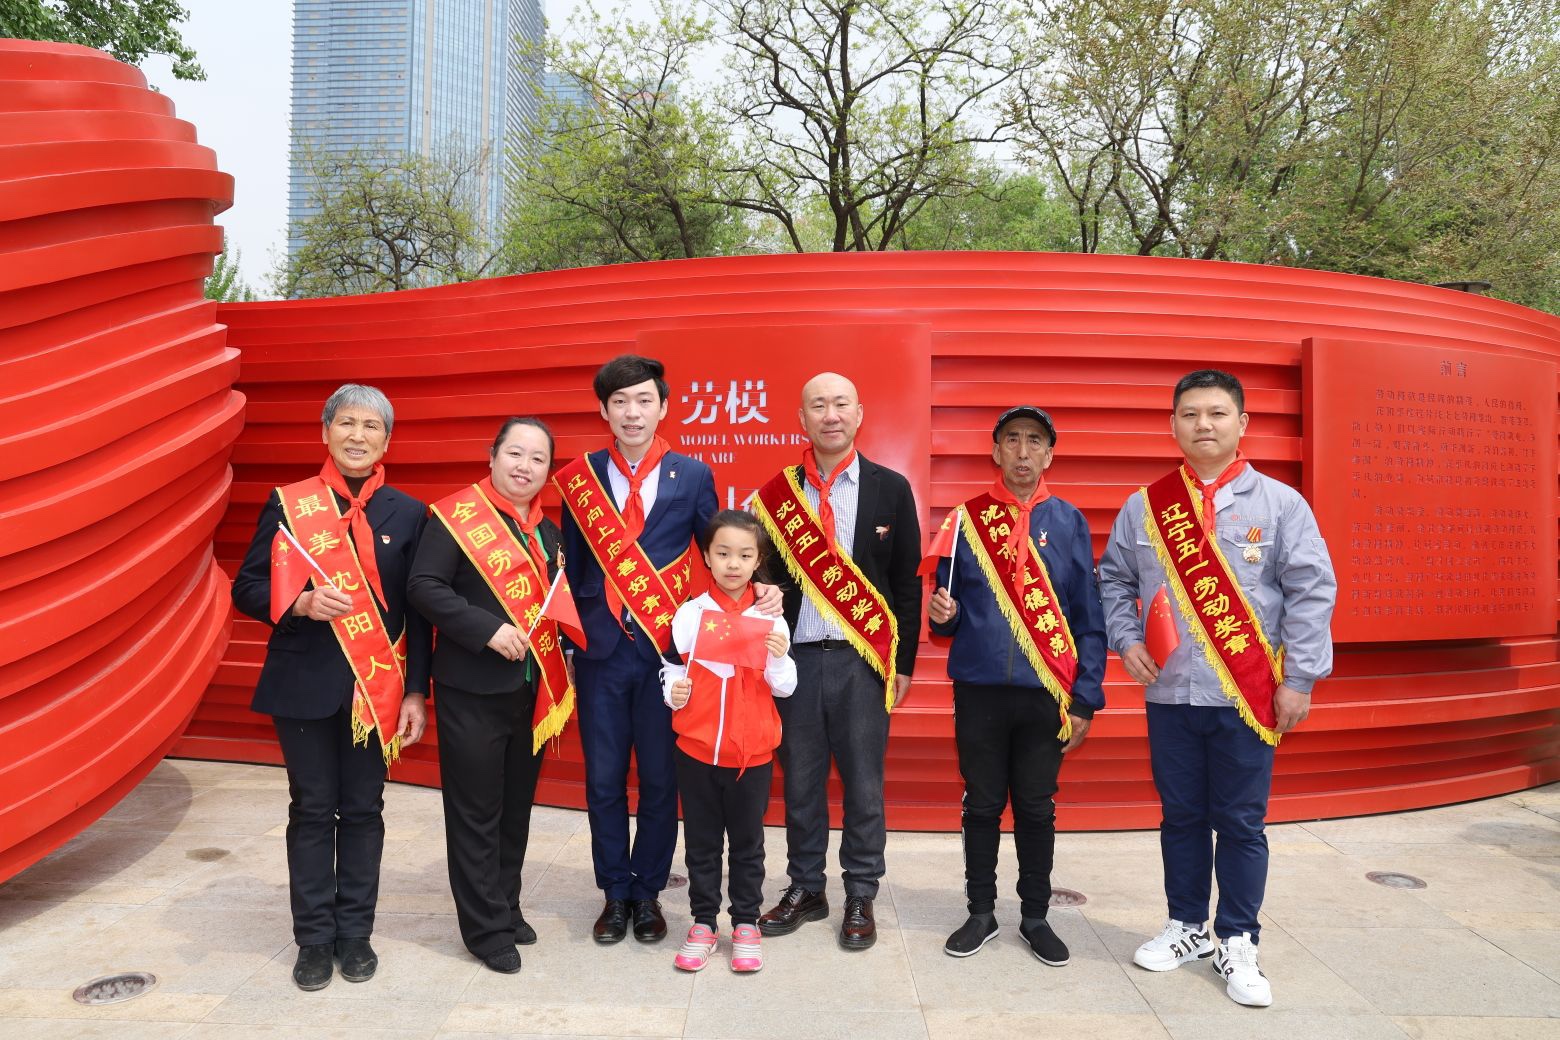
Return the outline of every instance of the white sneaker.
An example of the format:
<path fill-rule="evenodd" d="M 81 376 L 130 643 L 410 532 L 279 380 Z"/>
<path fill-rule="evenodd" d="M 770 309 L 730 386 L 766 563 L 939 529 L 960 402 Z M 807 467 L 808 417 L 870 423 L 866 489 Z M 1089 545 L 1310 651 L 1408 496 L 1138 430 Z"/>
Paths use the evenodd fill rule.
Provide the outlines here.
<path fill-rule="evenodd" d="M 1248 1006 L 1261 1007 L 1271 1006 L 1272 1000 L 1271 985 L 1258 966 L 1258 947 L 1251 942 L 1248 932 L 1223 940 L 1215 954 L 1213 964 L 1215 971 L 1226 979 L 1228 995 L 1237 1003 Z"/>
<path fill-rule="evenodd" d="M 1133 956 L 1134 964 L 1151 971 L 1170 971 L 1185 963 L 1213 955 L 1215 947 L 1206 929 L 1200 924 L 1192 924 L 1169 919 L 1159 935 L 1141 945 Z"/>

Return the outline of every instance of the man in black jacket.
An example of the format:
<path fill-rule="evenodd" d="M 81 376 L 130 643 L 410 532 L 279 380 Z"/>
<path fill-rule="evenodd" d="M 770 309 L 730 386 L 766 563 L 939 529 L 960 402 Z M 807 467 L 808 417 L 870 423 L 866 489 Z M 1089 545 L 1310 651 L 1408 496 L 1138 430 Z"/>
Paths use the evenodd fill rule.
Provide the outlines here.
<path fill-rule="evenodd" d="M 799 490 L 835 555 L 872 587 L 865 594 L 884 602 L 897 632 L 897 648 L 887 661 L 858 651 L 882 631 L 871 626 L 880 614 L 837 609 L 805 572 L 816 556 L 811 546 L 799 557 L 796 543 L 777 536 L 777 548 L 794 580 L 785 586 L 785 618 L 792 631 L 799 683 L 793 696 L 777 703 L 784 723 L 779 756 L 784 772 L 789 886 L 779 902 L 759 920 L 763 935 L 787 935 L 806 921 L 828 917 L 825 870 L 829 827 L 827 782 L 832 754 L 844 787 L 844 815 L 840 856 L 846 900 L 839 942 L 846 949 L 868 949 L 876 940 L 873 904 L 885 866 L 884 763 L 889 727 L 884 681 L 891 682 L 892 703 L 896 706 L 909 689 L 919 635 L 921 608 L 919 513 L 906 477 L 862 458 L 854 444 L 864 413 L 852 381 L 834 373 L 822 373 L 804 386 L 800 420 L 810 443 L 801 466 L 780 475 Z"/>

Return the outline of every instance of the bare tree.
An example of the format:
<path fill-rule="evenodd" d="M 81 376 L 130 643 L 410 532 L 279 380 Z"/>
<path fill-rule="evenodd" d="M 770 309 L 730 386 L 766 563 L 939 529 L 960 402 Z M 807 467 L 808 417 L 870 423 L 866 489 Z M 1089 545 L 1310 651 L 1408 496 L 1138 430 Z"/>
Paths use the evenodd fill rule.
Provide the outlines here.
<path fill-rule="evenodd" d="M 310 174 L 312 214 L 293 231 L 303 244 L 277 271 L 276 289 L 284 298 L 381 292 L 470 280 L 486 274 L 498 251 L 482 228 L 478 213 L 478 191 L 491 162 L 487 151 L 451 148 L 434 157 L 402 153 L 374 154 L 363 152 L 310 155 L 305 161 Z"/>

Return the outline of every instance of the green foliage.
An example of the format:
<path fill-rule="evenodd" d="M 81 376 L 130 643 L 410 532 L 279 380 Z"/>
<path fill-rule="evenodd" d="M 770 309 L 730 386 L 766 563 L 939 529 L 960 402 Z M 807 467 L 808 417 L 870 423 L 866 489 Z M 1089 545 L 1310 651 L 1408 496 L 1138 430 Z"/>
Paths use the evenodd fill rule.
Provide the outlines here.
<path fill-rule="evenodd" d="M 471 280 L 488 274 L 497 252 L 482 230 L 477 217 L 477 190 L 490 165 L 485 153 L 451 149 L 436 157 L 399 154 L 377 155 L 364 152 L 305 156 L 303 160 L 311 178 L 311 207 L 316 211 L 293 231 L 303 246 L 280 265 L 273 277 L 277 294 L 289 298 L 382 292 Z"/>
<path fill-rule="evenodd" d="M 174 77 L 185 80 L 204 80 L 205 72 L 197 62 L 195 52 L 181 37 L 178 25 L 188 19 L 190 13 L 174 0 L 0 0 L 0 36 L 81 44 L 105 51 L 120 60 L 136 66 L 152 55 L 161 54 L 172 59 Z"/>
<path fill-rule="evenodd" d="M 204 281 L 204 295 L 206 299 L 221 302 L 251 302 L 258 298 L 255 292 L 240 276 L 241 253 L 236 250 L 230 252 L 226 237 L 224 236 L 223 252 L 214 259 L 212 272 Z"/>
<path fill-rule="evenodd" d="M 507 259 L 511 270 L 756 250 L 1045 249 L 1135 253 L 1301 266 L 1427 282 L 1484 279 L 1512 301 L 1560 311 L 1560 7 L 1551 0 L 819 0 L 703 0 L 701 17 L 665 0 L 647 25 L 591 12 L 547 56 L 552 67 L 588 86 L 593 105 L 546 114 L 546 146 L 529 155 L 515 184 Z M 716 51 L 725 56 L 722 82 L 707 86 L 691 77 Z"/>
<path fill-rule="evenodd" d="M 745 250 L 749 232 L 742 214 L 722 205 L 721 170 L 730 163 L 728 136 L 704 98 L 684 88 L 678 76 L 709 36 L 708 23 L 664 5 L 656 21 L 641 24 L 624 20 L 619 12 L 605 19 L 588 6 L 576 15 L 570 39 L 550 42 L 547 63 L 585 91 L 592 100 L 585 104 L 543 96 L 530 136 L 546 144 L 518 152 L 509 191 L 511 217 L 506 221 L 501 268 L 516 272 L 632 261 L 717 255 Z"/>
<path fill-rule="evenodd" d="M 1243 0 L 1038 0 L 1037 44 L 1055 57 L 1043 74 L 1029 76 L 1010 100 L 1025 158 L 1056 176 L 1082 222 L 1097 216 L 1127 228 L 1132 252 L 1296 265 L 1422 281 L 1484 278 L 1510 300 L 1553 309 L 1560 264 L 1560 10 L 1549 0 Z"/>

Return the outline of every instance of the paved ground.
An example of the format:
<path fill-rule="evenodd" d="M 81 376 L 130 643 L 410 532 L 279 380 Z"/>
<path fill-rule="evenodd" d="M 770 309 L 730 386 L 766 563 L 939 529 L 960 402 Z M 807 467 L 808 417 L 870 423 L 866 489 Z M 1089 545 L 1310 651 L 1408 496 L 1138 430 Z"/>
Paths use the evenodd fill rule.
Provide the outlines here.
<path fill-rule="evenodd" d="M 1156 836 L 1144 833 L 1068 834 L 1059 839 L 1056 883 L 1086 893 L 1086 907 L 1052 911 L 1054 926 L 1072 948 L 1072 965 L 1053 970 L 1033 959 L 1018 938 L 1015 899 L 998 905 L 1004 933 L 978 956 L 961 962 L 940 952 L 945 934 L 963 920 L 957 835 L 892 834 L 879 912 L 880 942 L 868 953 L 844 953 L 833 942 L 838 918 L 765 943 L 767 966 L 758 976 L 734 977 L 719 960 L 698 977 L 673 970 L 674 941 L 596 948 L 587 934 L 600 902 L 592 883 L 588 830 L 582 812 L 538 810 L 527 869 L 526 914 L 541 935 L 517 977 L 483 970 L 459 945 L 446 881 L 439 795 L 392 784 L 387 795 L 388 838 L 375 943 L 382 962 L 376 979 L 303 995 L 292 986 L 283 830 L 287 794 L 280 769 L 169 760 L 93 828 L 0 889 L 0 1034 L 7 1038 L 427 1038 L 549 1036 L 752 1038 L 1190 1038 L 1560 1040 L 1560 786 L 1440 810 L 1271 828 L 1273 859 L 1261 952 L 1277 998 L 1269 1010 L 1231 1004 L 1206 964 L 1156 976 L 1131 966 L 1132 949 L 1163 919 Z M 155 990 L 123 1005 L 93 1009 L 72 1003 L 71 989 L 94 976 L 122 970 L 150 970 L 161 980 Z M 1372 870 L 1406 871 L 1429 883 L 1420 892 L 1379 887 L 1364 878 Z M 783 834 L 769 832 L 769 896 L 783 884 Z M 677 889 L 666 900 L 673 935 L 687 928 L 685 895 Z M 1006 841 L 1001 876 L 1006 891 L 1015 873 Z"/>

